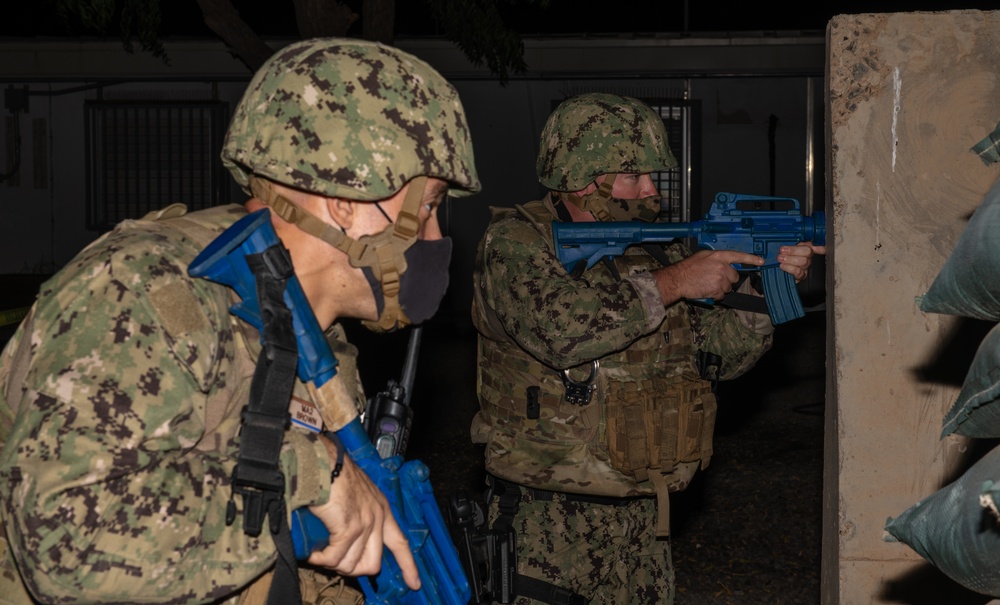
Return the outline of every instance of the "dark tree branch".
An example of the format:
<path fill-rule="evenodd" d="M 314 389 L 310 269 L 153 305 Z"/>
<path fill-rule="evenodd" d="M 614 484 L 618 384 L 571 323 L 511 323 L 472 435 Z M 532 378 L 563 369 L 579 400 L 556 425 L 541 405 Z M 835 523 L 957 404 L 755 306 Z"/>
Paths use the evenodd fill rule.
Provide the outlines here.
<path fill-rule="evenodd" d="M 387 44 L 393 44 L 394 40 L 395 20 L 395 0 L 364 0 L 362 12 L 363 31 L 362 35 L 364 39 L 381 42 Z"/>
<path fill-rule="evenodd" d="M 294 0 L 297 27 L 300 35 L 304 39 L 318 37 L 346 37 L 350 28 L 360 17 L 345 4 L 335 0 Z"/>
<path fill-rule="evenodd" d="M 447 38 L 458 46 L 474 65 L 486 65 L 499 80 L 500 84 L 505 86 L 511 73 L 523 73 L 527 67 L 524 61 L 524 44 L 519 34 L 504 23 L 497 5 L 498 0 L 426 0 L 435 18 L 441 26 Z M 544 6 L 548 0 L 536 0 Z"/>
<path fill-rule="evenodd" d="M 520 34 L 505 23 L 502 8 L 509 10 L 520 4 L 547 7 L 552 0 L 419 0 L 436 21 L 440 31 L 460 48 L 475 65 L 485 65 L 505 85 L 510 75 L 525 72 L 524 49 Z M 34 0 L 54 7 L 56 16 L 69 28 L 79 25 L 105 34 L 116 27 L 127 51 L 132 52 L 132 41 L 137 39 L 144 50 L 169 62 L 160 40 L 161 4 L 172 0 Z M 358 7 L 359 0 L 293 0 L 297 27 L 301 38 L 359 36 L 355 24 L 361 19 L 361 36 L 365 39 L 393 45 L 395 37 L 396 0 L 360 0 L 362 15 L 355 13 L 350 6 Z M 242 18 L 231 0 L 196 0 L 206 25 L 252 72 L 258 70 L 275 51 Z"/>
<path fill-rule="evenodd" d="M 241 17 L 230 0 L 197 0 L 198 4 L 202 11 L 205 24 L 230 47 L 235 54 L 240 59 L 254 72 L 261 67 L 268 58 L 274 53 L 274 49 L 267 45 L 259 35 L 251 29 Z"/>

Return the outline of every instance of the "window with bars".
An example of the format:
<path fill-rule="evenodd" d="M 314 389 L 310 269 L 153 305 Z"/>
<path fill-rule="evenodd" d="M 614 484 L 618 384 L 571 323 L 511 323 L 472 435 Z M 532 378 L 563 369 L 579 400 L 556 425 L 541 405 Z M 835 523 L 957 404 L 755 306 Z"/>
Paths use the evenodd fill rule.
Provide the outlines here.
<path fill-rule="evenodd" d="M 85 131 L 87 187 L 87 229 L 105 231 L 123 219 L 133 219 L 176 202 L 185 203 L 191 211 L 229 202 L 229 177 L 219 158 L 228 121 L 228 107 L 225 103 L 210 101 L 187 102 L 167 101 L 90 101 L 85 104 Z"/>
<path fill-rule="evenodd" d="M 698 199 L 695 175 L 697 154 L 699 149 L 696 125 L 700 123 L 698 116 L 698 101 L 675 99 L 644 99 L 659 115 L 663 119 L 667 132 L 669 145 L 678 163 L 677 167 L 670 170 L 657 172 L 651 175 L 656 186 L 662 195 L 660 220 L 667 222 L 687 222 L 692 220 L 692 200 Z"/>

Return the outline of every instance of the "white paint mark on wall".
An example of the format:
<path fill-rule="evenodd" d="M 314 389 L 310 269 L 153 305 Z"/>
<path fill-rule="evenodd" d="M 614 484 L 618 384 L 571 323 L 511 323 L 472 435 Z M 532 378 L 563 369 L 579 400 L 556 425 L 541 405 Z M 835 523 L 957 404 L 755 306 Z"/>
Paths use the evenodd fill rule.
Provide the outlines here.
<path fill-rule="evenodd" d="M 875 222 L 875 245 L 874 247 L 876 251 L 881 247 L 880 238 L 880 214 L 881 192 L 881 186 L 880 181 L 876 180 L 876 199 Z"/>
<path fill-rule="evenodd" d="M 894 100 L 892 122 L 892 170 L 894 173 L 896 162 L 896 152 L 898 143 L 897 134 L 897 127 L 898 115 L 900 111 L 901 81 L 899 68 L 896 67 L 893 74 L 894 88 Z"/>

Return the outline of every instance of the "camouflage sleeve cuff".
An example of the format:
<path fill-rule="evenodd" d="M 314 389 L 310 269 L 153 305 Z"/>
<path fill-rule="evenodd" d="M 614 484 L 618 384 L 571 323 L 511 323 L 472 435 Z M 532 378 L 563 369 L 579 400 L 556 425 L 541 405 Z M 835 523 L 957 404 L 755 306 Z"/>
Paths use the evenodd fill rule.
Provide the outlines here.
<path fill-rule="evenodd" d="M 662 322 L 666 315 L 666 309 L 663 303 L 663 299 L 657 287 L 655 280 L 650 272 L 644 271 L 624 278 L 634 289 L 642 302 L 646 320 L 646 331 L 652 331 Z"/>
<path fill-rule="evenodd" d="M 318 434 L 309 431 L 291 429 L 287 433 L 281 456 L 281 468 L 285 475 L 286 489 L 286 503 L 289 512 L 303 506 L 314 506 L 326 503 L 330 494 L 330 480 L 332 465 L 328 451 Z"/>

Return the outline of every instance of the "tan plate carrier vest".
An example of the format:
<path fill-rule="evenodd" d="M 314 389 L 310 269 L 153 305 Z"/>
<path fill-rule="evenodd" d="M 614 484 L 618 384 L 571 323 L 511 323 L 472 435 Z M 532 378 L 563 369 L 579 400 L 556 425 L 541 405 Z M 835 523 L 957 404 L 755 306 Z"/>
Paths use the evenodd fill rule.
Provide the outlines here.
<path fill-rule="evenodd" d="M 658 508 L 657 535 L 669 535 L 669 492 L 686 488 L 697 469 L 707 467 L 712 454 L 712 440 L 717 406 L 710 382 L 698 378 L 688 304 L 673 305 L 657 330 L 598 360 L 569 370 L 573 380 L 582 381 L 594 370 L 592 401 L 585 406 L 568 402 L 561 371 L 542 364 L 515 344 L 482 300 L 482 293 L 477 287 L 474 320 L 482 335 L 479 347 L 479 392 L 482 412 L 489 424 L 487 443 L 487 470 L 509 481 L 541 489 L 615 497 L 656 494 Z M 551 246 L 551 212 L 539 201 L 517 207 L 525 229 L 537 230 Z M 660 266 L 646 252 L 633 251 L 615 260 L 621 276 Z M 599 265 L 587 272 L 586 278 L 595 281 L 615 279 L 607 269 Z M 529 388 L 537 395 L 538 419 L 529 418 L 525 411 Z M 505 220 L 513 211 L 500 211 L 494 220 Z"/>

